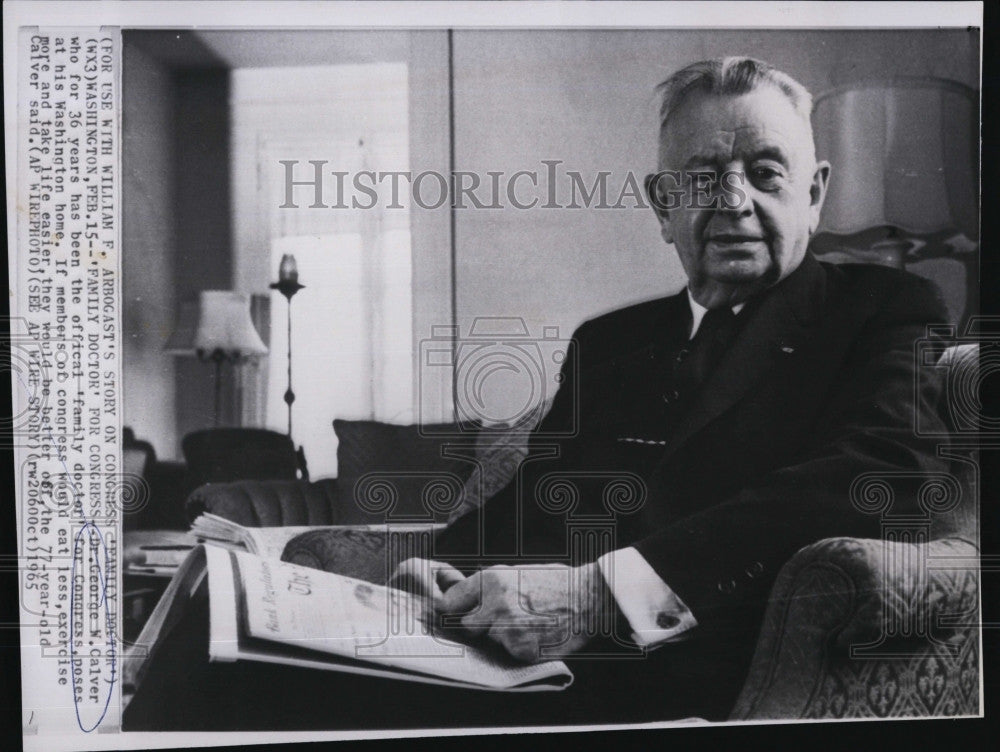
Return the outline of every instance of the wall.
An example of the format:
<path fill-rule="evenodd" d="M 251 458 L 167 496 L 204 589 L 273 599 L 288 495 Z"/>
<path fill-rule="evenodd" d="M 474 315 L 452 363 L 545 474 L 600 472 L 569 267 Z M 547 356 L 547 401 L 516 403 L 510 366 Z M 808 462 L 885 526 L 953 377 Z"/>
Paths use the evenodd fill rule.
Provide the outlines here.
<path fill-rule="evenodd" d="M 229 196 L 229 146 L 228 73 L 188 37 L 177 36 L 186 53 L 178 60 L 164 44 L 173 34 L 137 32 L 127 34 L 123 48 L 123 226 L 124 424 L 133 428 L 137 437 L 152 442 L 159 458 L 180 459 L 180 440 L 187 432 L 211 426 L 214 418 L 214 375 L 212 367 L 191 357 L 175 357 L 162 351 L 176 323 L 180 302 L 194 299 L 200 289 L 230 289 L 232 285 L 231 202 Z M 227 379 L 223 393 L 223 425 L 234 421 L 235 399 Z"/>
<path fill-rule="evenodd" d="M 452 379 L 447 368 L 425 368 L 426 344 L 436 325 L 450 326 L 453 318 L 451 236 L 451 213 L 447 203 L 438 208 L 425 208 L 413 203 L 410 208 L 412 267 L 412 337 L 416 359 L 413 370 L 413 393 L 416 397 L 415 418 L 423 423 L 439 423 L 452 419 Z M 441 30 L 410 32 L 408 79 L 409 83 L 410 169 L 414 176 L 429 171 L 448 170 L 450 148 L 448 32 Z"/>
<path fill-rule="evenodd" d="M 123 288 L 122 297 L 124 326 L 123 349 L 123 411 L 125 424 L 134 428 L 137 437 L 151 441 L 160 456 L 172 456 L 177 442 L 174 389 L 174 358 L 164 353 L 162 348 L 174 325 L 175 306 L 173 285 L 174 243 L 173 213 L 175 145 L 173 134 L 175 87 L 169 70 L 138 47 L 125 44 L 123 74 L 123 194 L 127 199 L 123 206 Z"/>
<path fill-rule="evenodd" d="M 232 212 L 229 177 L 230 154 L 229 72 L 225 69 L 198 68 L 176 72 L 177 100 L 175 128 L 177 167 L 173 205 L 176 237 L 173 286 L 176 303 L 196 299 L 199 290 L 232 290 Z M 178 357 L 175 364 L 176 428 L 178 437 L 213 425 L 215 414 L 214 387 L 215 371 L 213 366 L 191 357 Z M 230 364 L 223 364 L 220 425 L 235 425 L 236 411 Z"/>
<path fill-rule="evenodd" d="M 790 73 L 814 93 L 853 80 L 898 75 L 944 76 L 974 86 L 979 82 L 976 32 L 760 31 L 557 31 L 458 31 L 454 33 L 455 166 L 457 170 L 514 172 L 542 168 L 541 160 L 563 160 L 559 170 L 581 170 L 590 184 L 599 170 L 613 171 L 609 186 L 620 186 L 629 169 L 641 176 L 655 167 L 657 102 L 653 88 L 671 72 L 691 61 L 730 54 L 745 54 L 761 58 Z M 617 307 L 672 292 L 684 286 L 684 276 L 673 250 L 662 243 L 652 211 L 631 209 L 537 209 L 532 211 L 459 209 L 455 218 L 455 300 L 457 320 L 464 334 L 476 316 L 523 316 L 533 334 L 546 325 L 558 326 L 564 337 L 585 319 Z M 559 201 L 569 203 L 568 187 Z"/>

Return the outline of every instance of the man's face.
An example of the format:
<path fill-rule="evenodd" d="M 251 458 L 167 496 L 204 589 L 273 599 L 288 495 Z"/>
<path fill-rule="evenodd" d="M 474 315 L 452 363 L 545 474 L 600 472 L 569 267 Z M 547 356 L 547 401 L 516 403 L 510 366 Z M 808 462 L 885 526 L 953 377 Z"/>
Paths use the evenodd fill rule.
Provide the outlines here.
<path fill-rule="evenodd" d="M 689 285 L 696 300 L 709 307 L 737 304 L 790 274 L 803 259 L 810 235 L 817 227 L 829 171 L 827 163 L 816 164 L 810 130 L 785 96 L 774 87 L 766 85 L 745 95 L 719 96 L 696 91 L 687 96 L 671 115 L 660 145 L 660 169 L 680 175 L 680 184 L 670 177 L 660 188 L 677 191 L 678 200 L 666 202 L 667 209 L 659 213 L 664 240 L 674 243 L 689 278 Z"/>

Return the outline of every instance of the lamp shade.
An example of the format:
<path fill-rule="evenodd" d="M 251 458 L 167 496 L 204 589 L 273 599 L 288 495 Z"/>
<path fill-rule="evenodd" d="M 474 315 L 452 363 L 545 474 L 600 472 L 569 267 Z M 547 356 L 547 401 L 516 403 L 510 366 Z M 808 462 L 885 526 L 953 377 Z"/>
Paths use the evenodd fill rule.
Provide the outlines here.
<path fill-rule="evenodd" d="M 970 238 L 978 238 L 977 116 L 975 91 L 961 84 L 943 79 L 907 77 L 843 86 L 817 97 L 813 112 L 813 126 L 818 158 L 831 162 L 831 178 L 819 231 L 846 235 L 877 226 L 891 226 L 916 235 L 955 229 Z"/>
<path fill-rule="evenodd" d="M 232 358 L 265 355 L 268 351 L 253 325 L 250 315 L 250 304 L 248 296 L 232 291 L 210 291 L 200 291 L 197 302 L 182 303 L 177 326 L 167 343 L 165 348 L 167 352 L 180 355 L 199 353 L 209 354 L 219 351 Z"/>

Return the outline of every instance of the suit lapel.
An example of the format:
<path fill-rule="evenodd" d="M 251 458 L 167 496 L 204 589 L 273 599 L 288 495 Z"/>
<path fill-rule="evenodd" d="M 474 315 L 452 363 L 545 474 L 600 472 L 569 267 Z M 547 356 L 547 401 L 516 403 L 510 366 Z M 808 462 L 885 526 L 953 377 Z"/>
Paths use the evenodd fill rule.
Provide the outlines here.
<path fill-rule="evenodd" d="M 680 293 L 663 299 L 657 308 L 656 313 L 641 325 L 646 329 L 637 339 L 637 345 L 617 355 L 613 359 L 588 368 L 588 378 L 598 383 L 607 376 L 634 373 L 641 374 L 644 379 L 648 377 L 656 378 L 658 374 L 650 374 L 650 364 L 655 369 L 663 368 L 664 354 L 668 352 L 671 343 L 679 337 L 684 338 L 691 327 L 691 315 L 686 293 L 683 289 Z"/>
<path fill-rule="evenodd" d="M 755 308 L 746 312 L 749 317 L 730 347 L 667 439 L 663 460 L 670 456 L 699 431 L 742 399 L 780 360 L 796 357 L 818 315 L 823 299 L 825 273 L 821 265 L 808 252 L 799 267 L 762 299 Z"/>

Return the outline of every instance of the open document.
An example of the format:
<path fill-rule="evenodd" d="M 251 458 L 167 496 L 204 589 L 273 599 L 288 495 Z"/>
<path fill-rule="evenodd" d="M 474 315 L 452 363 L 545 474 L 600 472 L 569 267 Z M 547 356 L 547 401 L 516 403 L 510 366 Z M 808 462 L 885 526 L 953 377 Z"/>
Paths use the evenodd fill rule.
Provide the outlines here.
<path fill-rule="evenodd" d="M 573 676 L 565 664 L 556 660 L 529 666 L 484 648 L 459 643 L 432 633 L 427 602 L 407 593 L 363 581 L 218 547 L 206 546 L 210 605 L 210 659 L 214 661 L 251 660 L 432 683 L 498 690 L 556 690 L 569 686 Z"/>
<path fill-rule="evenodd" d="M 190 534 L 198 540 L 208 541 L 224 547 L 238 549 L 269 558 L 281 558 L 288 542 L 299 535 L 322 530 L 337 531 L 344 535 L 363 535 L 367 533 L 386 533 L 391 527 L 385 524 L 313 526 L 247 527 L 220 516 L 207 512 L 201 514 L 193 521 Z M 391 529 L 393 533 L 429 534 L 444 528 L 444 524 L 392 524 Z"/>

